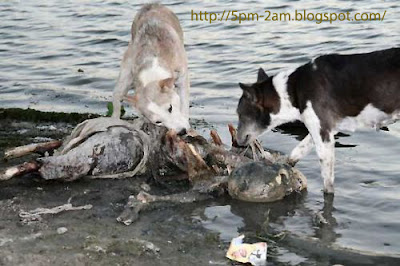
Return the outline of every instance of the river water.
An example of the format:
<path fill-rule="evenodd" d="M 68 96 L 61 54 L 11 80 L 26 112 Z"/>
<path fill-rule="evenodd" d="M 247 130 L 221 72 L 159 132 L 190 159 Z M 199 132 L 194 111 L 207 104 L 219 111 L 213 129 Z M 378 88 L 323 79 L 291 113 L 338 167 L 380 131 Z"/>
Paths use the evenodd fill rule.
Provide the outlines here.
<path fill-rule="evenodd" d="M 255 0 L 237 1 L 220 0 L 216 1 L 163 1 L 178 15 L 185 33 L 185 41 L 191 75 L 191 117 L 197 121 L 204 121 L 205 126 L 198 129 L 206 135 L 209 127 L 217 128 L 224 142 L 229 143 L 229 137 L 226 125 L 230 122 L 237 123 L 235 108 L 241 94 L 237 82 L 255 82 L 257 70 L 261 66 L 271 75 L 282 69 L 296 67 L 319 55 L 336 52 L 341 53 L 365 52 L 399 46 L 400 42 L 400 2 L 396 0 L 341 1 L 337 0 L 319 1 L 304 0 L 260 1 Z M 120 61 L 129 39 L 131 20 L 144 1 L 102 0 L 36 1 L 32 0 L 16 1 L 0 0 L 0 107 L 30 108 L 45 111 L 105 113 L 118 74 Z M 308 193 L 299 200 L 268 206 L 275 228 L 287 231 L 301 238 L 319 242 L 328 250 L 349 250 L 355 254 L 376 255 L 400 259 L 400 182 L 399 145 L 400 129 L 399 125 L 391 125 L 387 131 L 366 130 L 338 137 L 336 145 L 336 198 L 324 200 L 318 162 L 314 151 L 297 165 L 309 179 Z M 289 12 L 294 13 L 296 9 L 311 12 L 375 12 L 386 13 L 383 21 L 342 21 L 317 23 L 313 21 L 244 21 L 240 24 L 232 21 L 191 21 L 191 11 L 221 12 L 231 10 L 242 12 Z M 227 202 L 224 206 L 216 203 L 205 208 L 203 214 L 193 213 L 192 218 L 201 222 L 206 229 L 219 232 L 222 240 L 227 242 L 241 232 L 254 232 L 259 229 L 260 222 L 253 218 L 258 216 L 263 206 Z M 274 251 L 274 263 L 292 265 L 314 263 L 318 254 L 312 251 L 313 246 L 297 247 L 278 247 Z M 261 137 L 264 146 L 287 153 L 298 143 L 300 136 L 293 131 L 270 132 Z M 320 211 L 324 211 L 330 224 L 326 226 L 317 226 L 313 218 Z"/>

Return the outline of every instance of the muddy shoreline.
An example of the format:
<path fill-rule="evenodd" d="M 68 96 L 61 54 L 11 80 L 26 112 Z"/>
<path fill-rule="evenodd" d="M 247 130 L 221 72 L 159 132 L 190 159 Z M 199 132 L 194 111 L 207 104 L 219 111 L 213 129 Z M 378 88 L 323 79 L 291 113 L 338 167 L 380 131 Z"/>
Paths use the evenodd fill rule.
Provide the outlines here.
<path fill-rule="evenodd" d="M 33 175 L 23 177 L 1 183 L 0 202 L 1 216 L 0 231 L 0 265 L 99 265 L 169 265 L 174 262 L 182 261 L 203 264 L 203 258 L 213 258 L 217 261 L 224 262 L 224 254 L 227 244 L 220 244 L 217 233 L 209 232 L 194 222 L 189 222 L 183 213 L 194 208 L 189 204 L 180 208 L 173 207 L 157 210 L 142 216 L 139 221 L 128 227 L 116 222 L 116 218 L 123 210 L 129 195 L 138 193 L 142 184 L 150 179 L 145 176 L 122 180 L 96 180 L 86 179 L 75 182 L 60 182 L 44 181 Z M 85 114 L 42 113 L 34 110 L 0 110 L 0 156 L 2 156 L 5 148 L 48 139 L 61 139 L 70 133 L 76 124 L 95 115 Z M 44 215 L 42 220 L 23 224 L 17 214 L 22 210 L 30 210 L 40 207 L 52 207 L 64 204 L 70 199 L 73 205 L 93 204 L 93 209 L 68 212 L 52 215 Z M 152 193 L 160 194 L 180 192 L 188 188 L 188 183 L 172 184 L 169 188 L 152 186 Z M 0 169 L 27 160 L 27 157 L 6 162 L 1 161 Z M 68 231 L 63 234 L 58 234 L 57 229 L 64 226 Z M 176 227 L 181 228 L 180 233 L 172 229 Z"/>
<path fill-rule="evenodd" d="M 242 218 L 243 222 L 240 231 L 249 236 L 249 242 L 265 239 L 269 244 L 268 257 L 269 265 L 286 265 L 280 259 L 282 249 L 312 258 L 307 261 L 306 265 L 331 265 L 337 263 L 348 265 L 395 265 L 399 259 L 358 253 L 328 245 L 317 239 L 304 239 L 291 234 L 275 235 L 285 231 L 281 219 L 296 211 L 308 211 L 303 201 L 307 194 L 294 195 L 280 202 L 272 204 L 245 203 L 225 198 L 216 199 L 198 203 L 185 204 L 180 206 L 167 206 L 143 214 L 138 221 L 128 227 L 117 222 L 116 218 L 123 210 L 129 195 L 138 193 L 144 183 L 150 184 L 152 194 L 167 194 L 185 191 L 189 185 L 183 182 L 160 185 L 153 182 L 147 175 L 123 180 L 100 180 L 84 179 L 72 182 L 45 181 L 32 175 L 5 181 L 0 184 L 0 265 L 191 265 L 237 265 L 224 258 L 229 244 L 219 233 L 206 227 L 219 217 L 207 217 L 206 209 L 215 206 L 228 206 L 232 213 Z M 4 149 L 46 139 L 61 139 L 69 133 L 77 123 L 94 116 L 90 114 L 79 114 L 43 113 L 31 110 L 9 110 L 0 109 L 0 156 L 2 157 Z M 67 203 L 69 199 L 74 206 L 90 204 L 94 207 L 89 210 L 71 211 L 53 215 L 44 215 L 42 220 L 28 223 L 22 223 L 18 215 L 21 210 L 27 211 L 40 207 L 53 207 Z M 27 157 L 6 162 L 0 161 L 0 169 L 25 161 Z M 63 227 L 68 229 L 62 235 L 56 230 Z M 329 226 L 321 229 L 329 232 Z"/>

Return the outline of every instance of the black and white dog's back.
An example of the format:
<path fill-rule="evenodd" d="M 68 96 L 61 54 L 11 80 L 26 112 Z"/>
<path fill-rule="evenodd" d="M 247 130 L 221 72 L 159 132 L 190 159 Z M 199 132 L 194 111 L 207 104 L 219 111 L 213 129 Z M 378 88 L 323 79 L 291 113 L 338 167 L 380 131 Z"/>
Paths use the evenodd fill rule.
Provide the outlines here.
<path fill-rule="evenodd" d="M 279 73 L 271 78 L 260 68 L 257 82 L 250 85 L 240 83 L 243 93 L 237 109 L 239 117 L 238 138 L 239 144 L 246 145 L 260 134 L 281 124 L 298 120 L 302 121 L 308 129 L 309 133 L 292 152 L 290 156 L 291 163 L 295 163 L 310 152 L 314 142 L 321 165 L 321 173 L 324 180 L 324 192 L 333 193 L 334 171 L 334 136 L 339 130 L 350 131 L 363 127 L 379 128 L 394 122 L 400 118 L 400 47 L 391 49 L 362 54 L 344 55 L 333 54 L 321 56 L 296 69 Z"/>

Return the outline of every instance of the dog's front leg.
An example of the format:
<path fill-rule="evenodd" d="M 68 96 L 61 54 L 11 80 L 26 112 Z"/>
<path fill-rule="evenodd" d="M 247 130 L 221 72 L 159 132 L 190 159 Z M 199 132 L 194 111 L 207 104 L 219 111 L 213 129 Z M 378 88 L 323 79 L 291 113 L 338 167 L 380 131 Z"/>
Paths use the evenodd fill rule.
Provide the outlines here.
<path fill-rule="evenodd" d="M 133 85 L 132 60 L 132 51 L 130 43 L 127 50 L 125 53 L 121 64 L 119 76 L 113 94 L 113 110 L 112 117 L 116 118 L 120 118 L 121 114 L 121 102 Z"/>
<path fill-rule="evenodd" d="M 334 165 L 335 161 L 334 144 L 335 142 L 333 133 L 329 133 L 329 136 L 327 140 L 322 140 L 321 135 L 317 133 L 317 136 L 313 137 L 316 149 L 317 154 L 320 160 L 321 172 L 324 184 L 324 193 L 334 193 Z"/>
<path fill-rule="evenodd" d="M 180 102 L 181 106 L 180 107 L 182 114 L 184 114 L 187 119 L 189 119 L 189 89 L 190 91 L 189 84 L 189 77 L 187 69 L 186 71 L 182 69 L 183 70 L 178 70 L 174 72 L 176 79 L 176 80 L 175 84 L 178 90 L 178 93 L 180 98 Z"/>
<path fill-rule="evenodd" d="M 294 166 L 297 162 L 308 154 L 311 150 L 313 146 L 313 142 L 312 138 L 310 134 L 308 134 L 292 151 L 289 157 L 288 162 L 290 165 Z"/>
<path fill-rule="evenodd" d="M 320 161 L 321 170 L 321 174 L 324 182 L 324 193 L 334 193 L 334 165 L 335 161 L 334 148 L 334 133 L 326 127 L 324 129 L 321 125 L 321 121 L 315 112 L 311 102 L 307 102 L 307 107 L 304 111 L 302 115 L 302 119 L 311 136 L 313 141 L 316 148 L 316 151 Z"/>

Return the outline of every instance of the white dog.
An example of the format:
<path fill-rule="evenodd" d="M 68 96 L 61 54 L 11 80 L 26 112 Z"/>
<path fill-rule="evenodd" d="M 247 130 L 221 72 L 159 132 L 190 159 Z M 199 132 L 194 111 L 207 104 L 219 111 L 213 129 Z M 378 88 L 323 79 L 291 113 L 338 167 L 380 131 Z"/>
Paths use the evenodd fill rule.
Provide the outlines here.
<path fill-rule="evenodd" d="M 182 132 L 189 128 L 189 77 L 186 54 L 183 41 L 183 33 L 178 19 L 172 11 L 160 4 L 148 4 L 143 6 L 134 19 L 131 30 L 131 40 L 122 60 L 120 72 L 113 96 L 113 117 L 120 117 L 121 101 L 126 100 L 132 104 L 141 114 L 154 123 Z M 130 88 L 135 90 L 134 96 L 126 96 Z"/>

